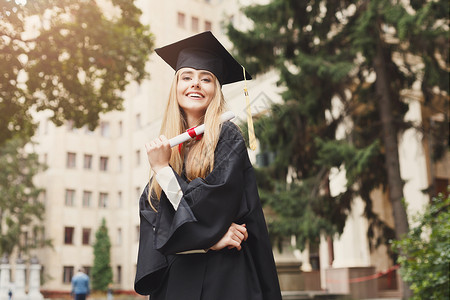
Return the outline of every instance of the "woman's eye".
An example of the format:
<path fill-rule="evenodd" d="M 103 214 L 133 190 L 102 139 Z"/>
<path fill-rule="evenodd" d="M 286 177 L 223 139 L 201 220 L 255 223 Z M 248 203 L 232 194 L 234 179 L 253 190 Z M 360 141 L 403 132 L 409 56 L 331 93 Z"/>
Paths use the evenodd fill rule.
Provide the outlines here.
<path fill-rule="evenodd" d="M 188 76 L 184 76 L 183 75 L 182 80 L 186 81 L 191 79 L 192 78 Z"/>
<path fill-rule="evenodd" d="M 211 82 L 211 79 L 209 78 L 203 78 L 202 81 L 207 82 Z"/>

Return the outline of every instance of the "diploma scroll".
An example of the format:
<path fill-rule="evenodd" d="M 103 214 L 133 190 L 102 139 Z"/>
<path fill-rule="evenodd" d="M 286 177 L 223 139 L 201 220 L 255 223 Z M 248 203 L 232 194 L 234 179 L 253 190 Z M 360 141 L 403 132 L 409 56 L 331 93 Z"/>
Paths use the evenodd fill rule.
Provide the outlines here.
<path fill-rule="evenodd" d="M 177 136 L 170 139 L 169 142 L 171 147 L 173 147 L 185 142 L 199 135 L 203 134 L 205 129 L 205 125 L 203 124 L 196 127 L 192 128 L 185 132 Z M 232 111 L 228 111 L 224 113 L 223 113 L 220 118 L 220 122 L 223 123 L 232 119 L 236 116 L 235 115 Z"/>

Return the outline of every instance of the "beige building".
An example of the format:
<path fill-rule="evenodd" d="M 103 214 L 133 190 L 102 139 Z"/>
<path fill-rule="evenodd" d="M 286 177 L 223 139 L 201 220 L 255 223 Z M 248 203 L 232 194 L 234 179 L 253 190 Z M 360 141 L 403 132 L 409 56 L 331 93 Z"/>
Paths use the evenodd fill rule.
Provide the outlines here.
<path fill-rule="evenodd" d="M 143 143 L 157 136 L 171 81 L 174 73 L 156 54 L 152 54 L 147 66 L 151 78 L 140 85 L 131 84 L 124 94 L 124 111 L 108 113 L 102 116 L 100 125 L 93 133 L 86 129 L 73 129 L 70 123 L 56 128 L 48 119 L 48 115 L 42 114 L 37 116 L 40 123 L 35 139 L 38 143 L 37 150 L 49 168 L 37 178 L 37 184 L 45 188 L 44 200 L 46 207 L 45 229 L 46 237 L 53 240 L 54 248 L 39 249 L 37 256 L 42 264 L 45 282 L 41 290 L 57 292 L 70 292 L 70 278 L 78 267 L 92 268 L 94 235 L 102 219 L 106 219 L 112 245 L 111 252 L 111 264 L 113 271 L 114 289 L 132 292 L 136 265 L 139 223 L 138 210 L 138 198 L 149 177 L 149 168 Z M 155 37 L 155 48 L 206 30 L 210 30 L 229 48 L 222 26 L 224 21 L 232 20 L 237 26 L 246 27 L 246 21 L 238 11 L 240 3 L 247 4 L 252 1 L 187 0 L 157 1 L 153 0 L 138 0 L 137 4 L 143 11 L 142 22 L 148 24 Z M 368 222 L 361 216 L 363 202 L 355 198 L 354 209 L 347 222 L 343 235 L 331 243 L 323 238 L 318 247 L 307 249 L 302 253 L 294 251 L 275 252 L 277 262 L 301 263 L 304 274 L 313 274 L 315 288 L 328 289 L 332 286 L 325 275 L 329 270 L 347 268 L 374 267 L 373 272 L 384 271 L 391 267 L 384 249 L 370 252 L 366 235 Z M 405 132 L 399 151 L 401 160 L 402 175 L 407 182 L 403 191 L 411 209 L 418 210 L 429 199 L 419 191 L 429 184 L 431 171 L 448 183 L 448 159 L 442 164 L 432 167 L 420 138 L 415 132 Z M 253 113 L 261 113 L 268 109 L 271 103 L 280 101 L 279 90 L 276 86 L 277 76 L 274 72 L 257 77 L 248 83 Z M 223 88 L 230 109 L 237 114 L 237 122 L 245 119 L 245 103 L 242 83 L 236 83 Z M 338 193 L 345 185 L 343 174 L 337 170 L 331 184 L 331 193 Z M 421 120 L 420 102 L 413 98 L 411 102 L 409 117 L 415 120 Z M 381 193 L 375 197 L 380 200 L 377 209 L 389 219 L 390 211 L 387 199 Z M 281 285 L 287 289 L 309 288 L 303 284 Z M 255 160 L 255 152 L 250 151 L 251 158 Z"/>

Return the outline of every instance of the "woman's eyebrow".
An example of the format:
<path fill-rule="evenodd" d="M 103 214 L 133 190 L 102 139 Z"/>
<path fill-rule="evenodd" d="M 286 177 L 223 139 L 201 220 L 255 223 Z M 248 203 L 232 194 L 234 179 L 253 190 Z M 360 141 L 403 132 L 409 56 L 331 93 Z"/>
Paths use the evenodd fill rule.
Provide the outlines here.
<path fill-rule="evenodd" d="M 195 71 L 187 70 L 185 71 L 184 71 L 179 75 L 192 75 L 194 72 Z M 200 75 L 205 75 L 212 76 L 212 73 L 208 71 L 202 71 L 201 70 Z"/>
<path fill-rule="evenodd" d="M 184 71 L 179 75 L 189 74 L 193 74 L 193 71 Z"/>
<path fill-rule="evenodd" d="M 212 76 L 212 73 L 208 71 L 202 71 L 201 74 L 204 75 L 208 75 Z"/>

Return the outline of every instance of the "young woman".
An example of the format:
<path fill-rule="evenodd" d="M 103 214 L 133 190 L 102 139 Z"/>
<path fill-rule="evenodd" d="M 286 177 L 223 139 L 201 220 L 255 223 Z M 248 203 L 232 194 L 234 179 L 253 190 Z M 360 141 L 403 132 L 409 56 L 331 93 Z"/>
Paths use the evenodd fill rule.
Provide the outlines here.
<path fill-rule="evenodd" d="M 209 31 L 155 50 L 176 72 L 171 88 L 160 137 L 146 144 L 148 159 L 154 175 L 140 198 L 140 239 L 135 288 L 138 293 L 150 296 L 150 300 L 219 300 L 223 299 L 244 300 L 282 300 L 274 261 L 265 221 L 259 198 L 254 173 L 240 129 L 231 122 L 220 123 L 220 116 L 224 111 L 225 102 L 221 89 L 222 85 L 244 79 L 242 68 Z M 205 134 L 172 150 L 167 139 L 180 134 L 192 127 L 205 123 Z M 246 78 L 251 78 L 247 72 Z"/>

